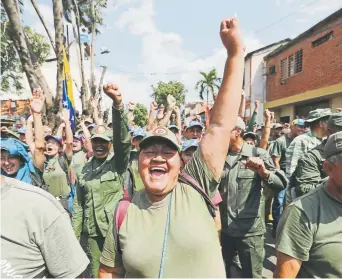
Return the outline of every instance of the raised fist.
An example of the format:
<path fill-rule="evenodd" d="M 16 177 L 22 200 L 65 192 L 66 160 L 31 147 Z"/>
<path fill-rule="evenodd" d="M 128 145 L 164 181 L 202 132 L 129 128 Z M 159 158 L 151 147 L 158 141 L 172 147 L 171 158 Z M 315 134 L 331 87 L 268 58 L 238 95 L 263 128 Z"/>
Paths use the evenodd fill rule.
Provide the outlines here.
<path fill-rule="evenodd" d="M 173 96 L 169 94 L 167 97 L 168 109 L 173 110 L 175 108 L 176 104 L 176 100 Z"/>
<path fill-rule="evenodd" d="M 267 109 L 266 108 L 264 112 L 264 116 L 267 120 L 270 119 L 271 119 L 271 111 L 270 111 Z"/>
<path fill-rule="evenodd" d="M 70 111 L 69 109 L 63 108 L 62 113 L 62 119 L 64 123 L 69 123 L 70 115 Z"/>
<path fill-rule="evenodd" d="M 255 100 L 255 107 L 258 108 L 260 103 L 260 101 L 259 100 Z"/>
<path fill-rule="evenodd" d="M 113 84 L 109 83 L 111 84 L 106 84 L 103 86 L 103 90 L 106 95 L 113 100 L 115 108 L 116 107 L 121 107 L 122 105 L 122 98 L 121 94 L 117 85 Z"/>
<path fill-rule="evenodd" d="M 157 110 L 158 109 L 158 105 L 157 102 L 153 101 L 150 105 L 150 110 L 153 111 Z"/>
<path fill-rule="evenodd" d="M 30 99 L 30 107 L 32 112 L 40 114 L 41 113 L 44 106 L 45 97 L 44 96 L 41 90 L 42 89 L 34 89 L 32 95 L 32 96 Z"/>
<path fill-rule="evenodd" d="M 235 15 L 232 18 L 223 20 L 221 23 L 220 32 L 221 39 L 224 46 L 227 50 L 228 52 L 228 56 L 234 56 L 238 54 L 243 54 L 245 46 L 243 42 L 242 36 L 239 24 Z"/>

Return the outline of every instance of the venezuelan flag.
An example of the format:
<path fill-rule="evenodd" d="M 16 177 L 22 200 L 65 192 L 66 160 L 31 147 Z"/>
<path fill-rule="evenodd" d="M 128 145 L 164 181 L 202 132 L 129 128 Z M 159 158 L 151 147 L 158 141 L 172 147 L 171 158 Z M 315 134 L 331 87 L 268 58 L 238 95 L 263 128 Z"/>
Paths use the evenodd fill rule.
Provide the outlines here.
<path fill-rule="evenodd" d="M 66 108 L 70 110 L 70 123 L 73 133 L 77 132 L 76 131 L 76 125 L 75 108 L 73 90 L 73 86 L 69 63 L 67 57 L 65 50 L 63 46 L 63 95 L 62 100 L 63 104 L 63 108 Z"/>

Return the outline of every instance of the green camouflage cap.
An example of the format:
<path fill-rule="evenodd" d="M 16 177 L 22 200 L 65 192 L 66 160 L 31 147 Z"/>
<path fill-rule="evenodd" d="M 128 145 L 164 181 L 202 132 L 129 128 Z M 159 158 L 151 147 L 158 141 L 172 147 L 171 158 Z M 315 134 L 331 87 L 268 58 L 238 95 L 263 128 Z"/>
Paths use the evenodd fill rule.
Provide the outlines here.
<path fill-rule="evenodd" d="M 337 133 L 330 135 L 325 145 L 324 150 L 325 159 L 327 159 L 332 156 L 334 155 L 342 152 L 342 132 L 337 132 Z"/>
<path fill-rule="evenodd" d="M 332 128 L 336 126 L 341 127 L 342 127 L 342 112 L 338 113 L 335 113 L 331 114 L 331 115 L 328 121 L 328 128 Z"/>
<path fill-rule="evenodd" d="M 308 118 L 304 121 L 309 122 L 309 123 L 324 117 L 329 116 L 332 114 L 331 109 L 327 108 L 325 109 L 317 109 L 309 112 Z"/>
<path fill-rule="evenodd" d="M 97 127 L 96 125 L 92 132 L 92 136 L 91 139 L 100 138 L 101 138 L 107 141 L 112 141 L 112 131 L 107 127 L 104 125 L 98 125 Z"/>
<path fill-rule="evenodd" d="M 19 134 L 15 131 L 12 129 L 8 129 L 7 132 L 7 137 L 12 138 L 19 139 Z"/>
<path fill-rule="evenodd" d="M 164 126 L 158 126 L 152 130 L 148 131 L 146 135 L 142 140 L 139 145 L 141 150 L 143 148 L 145 144 L 151 140 L 156 139 L 156 140 L 160 139 L 164 139 L 168 141 L 169 142 L 180 151 L 181 149 L 181 147 L 179 143 L 178 142 L 176 135 L 166 127 Z"/>

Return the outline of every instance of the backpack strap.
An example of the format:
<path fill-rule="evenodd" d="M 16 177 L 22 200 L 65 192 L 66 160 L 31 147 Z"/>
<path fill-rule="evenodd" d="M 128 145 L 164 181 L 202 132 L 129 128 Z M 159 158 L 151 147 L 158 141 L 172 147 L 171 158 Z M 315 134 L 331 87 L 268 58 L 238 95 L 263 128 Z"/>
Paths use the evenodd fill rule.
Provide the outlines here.
<path fill-rule="evenodd" d="M 216 216 L 215 206 L 214 205 L 209 197 L 195 179 L 186 173 L 185 174 L 184 172 L 179 175 L 178 180 L 179 182 L 184 183 L 191 186 L 198 192 L 199 192 L 204 199 L 207 205 L 209 211 L 213 218 L 217 217 Z"/>
<path fill-rule="evenodd" d="M 125 197 L 120 200 L 119 201 L 117 205 L 114 213 L 113 228 L 113 232 L 114 238 L 116 242 L 117 251 L 120 251 L 121 254 L 120 244 L 118 235 L 122 224 L 127 214 L 127 211 L 132 199 L 132 197 Z"/>

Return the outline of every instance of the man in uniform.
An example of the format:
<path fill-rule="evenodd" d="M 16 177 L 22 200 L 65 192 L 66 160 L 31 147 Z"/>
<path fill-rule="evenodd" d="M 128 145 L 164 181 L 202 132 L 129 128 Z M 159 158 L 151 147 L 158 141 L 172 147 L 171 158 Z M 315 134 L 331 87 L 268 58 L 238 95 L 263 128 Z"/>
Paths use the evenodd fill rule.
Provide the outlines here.
<path fill-rule="evenodd" d="M 327 140 L 325 139 L 322 143 L 313 149 L 308 151 L 298 162 L 297 168 L 293 175 L 295 180 L 293 180 L 295 189 L 296 197 L 299 197 L 303 195 L 316 188 L 321 182 L 327 176 L 323 169 L 323 162 L 325 161 L 324 154 L 324 147 Z M 330 116 L 328 123 L 328 134 L 330 135 L 342 131 L 342 113 L 335 113 Z"/>
<path fill-rule="evenodd" d="M 97 277 L 98 275 L 99 261 L 103 247 L 104 242 L 110 223 L 112 222 L 114 209 L 117 203 L 123 196 L 123 176 L 126 170 L 128 163 L 131 145 L 127 119 L 124 110 L 121 95 L 116 85 L 110 84 L 104 86 L 104 93 L 113 100 L 113 106 L 112 110 L 114 133 L 104 125 L 100 125 L 94 128 L 93 134 L 91 139 L 94 156 L 84 167 L 78 180 L 78 184 L 76 188 L 76 197 L 74 201 L 74 207 L 72 221 L 73 227 L 77 238 L 80 239 L 82 232 L 82 238 L 87 244 L 86 251 L 91 263 L 92 276 Z M 114 145 L 115 155 L 110 152 L 112 140 Z"/>
<path fill-rule="evenodd" d="M 308 123 L 310 127 L 310 131 L 306 133 L 295 138 L 291 143 L 286 152 L 286 175 L 289 180 L 289 184 L 287 187 L 285 194 L 285 206 L 295 198 L 295 193 L 293 187 L 294 184 L 292 174 L 296 169 L 299 159 L 307 152 L 322 143 L 323 138 L 328 135 L 327 122 L 331 114 L 331 109 L 317 109 L 310 112 L 306 123 Z"/>
<path fill-rule="evenodd" d="M 304 119 L 294 119 L 291 124 L 291 133 L 282 136 L 273 142 L 272 148 L 269 153 L 273 161 L 276 168 L 282 170 L 285 174 L 286 168 L 286 159 L 285 155 L 287 149 L 293 140 L 304 132 L 305 124 Z M 275 237 L 277 225 L 279 221 L 282 211 L 285 192 L 285 188 L 281 191 L 274 194 L 274 200 L 272 208 L 273 218 L 273 229 L 272 233 L 273 237 Z"/>
<path fill-rule="evenodd" d="M 201 122 L 194 120 L 195 121 L 190 121 L 190 122 L 187 128 L 187 131 L 189 135 L 189 139 L 196 139 L 200 140 L 202 136 L 203 128 L 203 124 Z"/>
<path fill-rule="evenodd" d="M 287 207 L 279 223 L 277 234 L 276 248 L 277 252 L 277 263 L 274 278 L 342 278 L 342 262 L 340 257 L 342 249 L 342 161 L 342 132 L 338 132 L 330 136 L 324 148 L 324 155 L 326 159 L 324 163 L 324 170 L 328 175 L 328 180 L 314 190 L 296 200 Z"/>
<path fill-rule="evenodd" d="M 285 175 L 279 170 L 275 169 L 271 158 L 266 150 L 251 146 L 243 142 L 243 133 L 246 127 L 242 119 L 238 116 L 236 126 L 230 136 L 230 141 L 229 152 L 226 160 L 220 185 L 220 190 L 223 200 L 220 207 L 222 224 L 222 231 L 221 238 L 223 257 L 225 261 L 227 277 L 230 277 L 230 269 L 234 255 L 237 250 L 242 267 L 243 278 L 261 278 L 262 274 L 264 254 L 264 236 L 265 231 L 264 220 L 264 205 L 263 186 L 267 186 L 271 188 L 279 191 L 285 188 L 287 181 Z"/>

